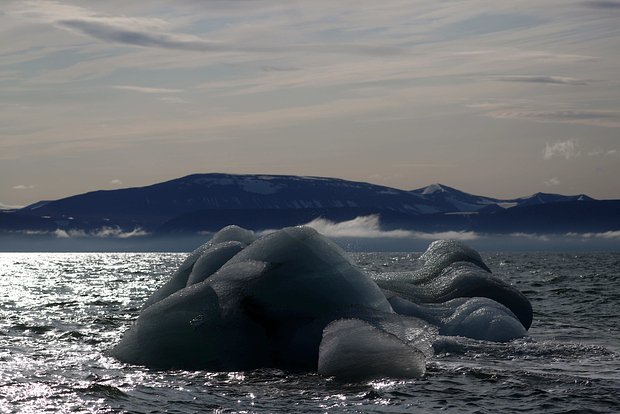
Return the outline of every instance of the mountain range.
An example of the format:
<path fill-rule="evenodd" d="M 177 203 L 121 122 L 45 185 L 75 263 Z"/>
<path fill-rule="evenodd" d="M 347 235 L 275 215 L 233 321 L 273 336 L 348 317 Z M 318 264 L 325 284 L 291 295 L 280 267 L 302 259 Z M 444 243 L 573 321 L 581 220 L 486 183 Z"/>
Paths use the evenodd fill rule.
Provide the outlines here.
<path fill-rule="evenodd" d="M 513 199 L 499 199 L 471 194 L 440 184 L 435 184 L 409 191 L 372 184 L 333 178 L 275 175 L 238 175 L 213 173 L 192 175 L 143 187 L 94 191 L 52 201 L 41 201 L 20 209 L 0 211 L 0 233 L 41 233 L 61 230 L 89 232 L 111 229 L 130 232 L 137 230 L 157 234 L 182 234 L 216 230 L 228 224 L 236 224 L 257 230 L 303 224 L 321 218 L 336 222 L 350 220 L 360 216 L 379 215 L 382 229 L 403 229 L 421 231 L 475 231 L 493 233 L 534 232 L 538 233 L 599 232 L 620 230 L 620 200 L 596 200 L 583 194 L 569 196 L 544 193 Z"/>

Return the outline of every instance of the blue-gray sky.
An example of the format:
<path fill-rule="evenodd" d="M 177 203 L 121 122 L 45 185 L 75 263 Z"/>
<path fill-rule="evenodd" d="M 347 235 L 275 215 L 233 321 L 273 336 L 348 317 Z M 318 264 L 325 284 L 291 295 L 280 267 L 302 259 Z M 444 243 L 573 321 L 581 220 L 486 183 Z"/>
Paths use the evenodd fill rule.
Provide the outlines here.
<path fill-rule="evenodd" d="M 0 205 L 23 205 L 43 199 L 54 199 L 91 190 L 145 185 L 197 172 L 263 173 L 331 176 L 411 189 L 438 181 L 480 195 L 512 197 L 543 191 L 568 194 L 585 193 L 598 198 L 620 198 L 620 1 L 527 0 L 523 1 L 276 1 L 246 0 L 206 1 L 22 1 L 2 1 L 0 13 Z"/>

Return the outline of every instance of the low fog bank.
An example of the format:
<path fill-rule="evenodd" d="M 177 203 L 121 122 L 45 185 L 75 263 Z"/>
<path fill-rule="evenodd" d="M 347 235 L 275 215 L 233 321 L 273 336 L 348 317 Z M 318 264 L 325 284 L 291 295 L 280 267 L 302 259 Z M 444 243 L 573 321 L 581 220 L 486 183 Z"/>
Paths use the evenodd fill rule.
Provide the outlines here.
<path fill-rule="evenodd" d="M 356 217 L 351 220 L 336 222 L 318 218 L 303 224 L 338 242 L 347 251 L 424 251 L 432 241 L 440 239 L 458 239 L 478 250 L 487 251 L 620 251 L 620 231 L 616 230 L 603 232 L 548 234 L 527 233 L 493 234 L 470 231 L 453 231 L 425 232 L 403 229 L 383 229 L 378 215 Z M 149 233 L 138 228 L 128 231 L 107 227 L 94 231 L 86 232 L 79 230 L 58 230 L 47 232 L 13 232 L 0 235 L 0 251 L 9 252 L 189 252 L 210 239 L 213 234 L 204 232 L 189 234 L 185 233 L 177 235 Z M 258 235 L 270 233 L 277 229 L 257 230 Z"/>
<path fill-rule="evenodd" d="M 620 251 L 620 237 L 611 237 L 602 234 L 544 235 L 529 234 L 489 235 L 453 232 L 455 233 L 420 234 L 416 237 L 391 237 L 379 235 L 372 237 L 344 237 L 325 234 L 348 251 L 357 252 L 372 251 L 415 252 L 424 251 L 432 241 L 444 238 L 460 239 L 477 250 L 484 251 Z M 131 238 L 102 238 L 89 236 L 70 238 L 59 238 L 49 235 L 0 235 L 0 252 L 189 252 L 210 239 L 211 234 L 197 234 L 188 236 L 147 236 Z"/>

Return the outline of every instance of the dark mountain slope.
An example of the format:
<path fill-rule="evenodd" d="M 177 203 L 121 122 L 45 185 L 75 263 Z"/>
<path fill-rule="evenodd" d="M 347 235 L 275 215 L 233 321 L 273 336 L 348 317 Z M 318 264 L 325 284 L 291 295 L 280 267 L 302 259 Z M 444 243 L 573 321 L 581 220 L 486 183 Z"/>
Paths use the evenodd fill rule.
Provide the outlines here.
<path fill-rule="evenodd" d="M 63 218 L 72 217 L 94 227 L 106 224 L 124 227 L 140 226 L 146 228 L 154 228 L 175 217 L 198 210 L 264 210 L 353 209 L 367 209 L 390 210 L 411 214 L 438 212 L 431 202 L 418 195 L 409 192 L 371 184 L 329 178 L 263 175 L 198 174 L 144 187 L 90 192 L 42 204 L 38 203 L 20 210 L 20 214 Z"/>
<path fill-rule="evenodd" d="M 40 202 L 16 211 L 5 211 L 0 214 L 0 232 L 52 232 L 57 229 L 88 232 L 108 228 L 129 231 L 138 228 L 156 233 L 192 233 L 216 230 L 228 224 L 236 224 L 258 230 L 304 224 L 320 217 L 335 222 L 350 220 L 358 216 L 379 215 L 383 230 L 404 229 L 428 232 L 463 230 L 491 233 L 511 233 L 518 232 L 537 233 L 598 232 L 620 229 L 620 200 L 597 201 L 585 195 L 569 196 L 540 193 L 512 200 L 503 200 L 469 194 L 438 183 L 418 190 L 405 191 L 372 184 L 331 178 L 265 175 L 195 174 L 181 178 L 143 187 L 91 192 L 57 200 Z"/>
<path fill-rule="evenodd" d="M 620 230 L 620 200 L 585 200 L 583 201 L 565 201 L 543 204 L 525 205 L 491 213 L 479 215 L 473 219 L 472 229 L 480 232 L 503 233 L 517 232 L 534 233 L 598 232 Z"/>

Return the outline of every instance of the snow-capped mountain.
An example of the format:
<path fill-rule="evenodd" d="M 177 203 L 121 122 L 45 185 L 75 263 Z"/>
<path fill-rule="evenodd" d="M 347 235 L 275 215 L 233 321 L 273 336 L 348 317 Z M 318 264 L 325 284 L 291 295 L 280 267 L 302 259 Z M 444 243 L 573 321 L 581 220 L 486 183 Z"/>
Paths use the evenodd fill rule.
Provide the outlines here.
<path fill-rule="evenodd" d="M 444 212 L 474 212 L 490 205 L 496 205 L 502 202 L 501 200 L 477 195 L 472 195 L 442 184 L 430 184 L 432 185 L 411 191 L 411 193 L 419 195 L 427 200 L 432 201 L 435 206 L 439 208 Z"/>
<path fill-rule="evenodd" d="M 301 210 L 388 210 L 413 215 L 436 213 L 443 211 L 434 206 L 433 202 L 410 192 L 372 184 L 331 178 L 267 175 L 197 174 L 144 187 L 91 192 L 44 203 L 36 203 L 21 209 L 19 213 L 27 215 L 47 216 L 65 220 L 78 220 L 93 226 L 109 223 L 123 227 L 134 226 L 153 228 L 177 216 L 197 211 L 274 210 L 290 211 Z"/>
<path fill-rule="evenodd" d="M 539 192 L 529 196 L 512 199 L 499 199 L 469 194 L 445 185 L 439 184 L 433 184 L 410 192 L 419 195 L 428 200 L 433 202 L 433 204 L 444 212 L 459 212 L 463 213 L 480 211 L 485 212 L 499 211 L 506 208 L 572 201 L 591 201 L 595 199 L 583 194 L 567 196 L 563 195 L 544 193 Z"/>
<path fill-rule="evenodd" d="M 406 191 L 378 185 L 334 178 L 269 175 L 196 174 L 143 187 L 90 192 L 52 201 L 42 201 L 18 210 L 0 212 L 0 231 L 30 233 L 57 231 L 98 232 L 139 230 L 151 233 L 189 233 L 216 230 L 228 224 L 238 224 L 255 230 L 303 224 L 318 218 L 336 221 L 350 220 L 359 216 L 378 215 L 384 229 L 407 229 L 425 231 L 469 230 L 491 232 L 518 232 L 534 223 L 544 232 L 545 228 L 570 230 L 579 224 L 580 228 L 604 230 L 620 230 L 620 204 L 612 200 L 598 201 L 584 195 L 570 196 L 538 193 L 528 197 L 506 200 L 474 195 L 440 184 L 435 184 L 416 190 Z M 589 211 L 596 212 L 596 217 L 589 217 Z"/>
<path fill-rule="evenodd" d="M 519 206 L 527 206 L 536 205 L 559 202 L 574 201 L 591 201 L 595 199 L 583 194 L 568 196 L 563 195 L 553 194 L 539 192 L 529 196 L 511 200 Z"/>

